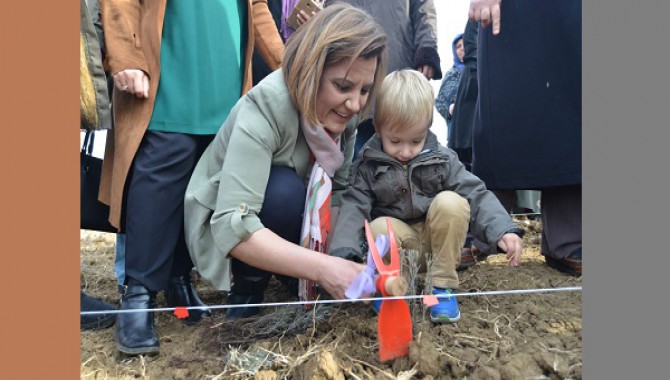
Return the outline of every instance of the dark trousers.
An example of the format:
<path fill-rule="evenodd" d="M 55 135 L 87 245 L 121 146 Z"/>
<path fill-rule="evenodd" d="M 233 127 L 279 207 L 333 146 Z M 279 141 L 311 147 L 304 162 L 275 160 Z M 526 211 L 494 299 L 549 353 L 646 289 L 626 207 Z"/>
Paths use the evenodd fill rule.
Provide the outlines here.
<path fill-rule="evenodd" d="M 576 186 L 570 186 L 547 189 L 543 189 L 541 193 L 541 212 L 543 225 L 541 253 L 546 256 L 550 256 L 559 259 L 565 258 L 571 253 L 582 246 L 582 212 L 581 185 Z"/>
<path fill-rule="evenodd" d="M 291 168 L 274 166 L 271 170 L 261 211 L 259 217 L 263 225 L 284 239 L 293 243 L 299 244 L 301 229 L 302 225 L 306 192 L 306 186 L 303 179 L 296 174 Z M 266 289 L 272 273 L 251 266 L 233 257 L 232 262 L 232 284 L 231 293 L 238 294 L 262 294 Z M 277 276 L 280 280 L 291 287 L 294 281 L 284 276 Z"/>
<path fill-rule="evenodd" d="M 167 288 L 169 277 L 187 274 L 193 267 L 184 239 L 184 199 L 186 188 L 197 161 L 213 138 L 213 135 L 196 135 L 151 131 L 146 131 L 136 154 L 130 170 L 125 199 L 126 264 L 126 283 L 128 277 L 140 282 L 151 291 L 158 291 Z"/>

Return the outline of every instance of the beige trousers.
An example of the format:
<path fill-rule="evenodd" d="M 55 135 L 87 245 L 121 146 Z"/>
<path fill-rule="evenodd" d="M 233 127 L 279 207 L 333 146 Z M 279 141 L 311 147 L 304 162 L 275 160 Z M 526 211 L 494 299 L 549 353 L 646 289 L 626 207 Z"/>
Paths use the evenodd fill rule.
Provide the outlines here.
<path fill-rule="evenodd" d="M 394 218 L 389 218 L 398 244 L 403 250 L 412 249 L 420 252 L 419 272 L 426 272 L 428 258 L 432 259 L 429 270 L 431 278 L 431 285 L 434 287 L 456 289 L 459 283 L 456 267 L 460 264 L 462 247 L 467 233 L 470 217 L 470 207 L 466 199 L 451 191 L 443 191 L 437 195 L 429 207 L 425 221 L 409 224 Z M 387 234 L 386 216 L 375 219 L 371 224 L 371 229 L 374 237 L 381 233 Z"/>

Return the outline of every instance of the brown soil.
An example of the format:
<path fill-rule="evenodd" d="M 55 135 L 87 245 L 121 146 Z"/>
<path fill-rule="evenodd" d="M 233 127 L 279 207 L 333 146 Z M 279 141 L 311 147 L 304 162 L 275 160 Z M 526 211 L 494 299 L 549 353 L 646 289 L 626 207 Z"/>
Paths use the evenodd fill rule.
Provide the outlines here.
<path fill-rule="evenodd" d="M 156 356 L 125 357 L 115 350 L 114 327 L 99 331 L 81 333 L 81 378 L 90 379 L 217 379 L 236 378 L 279 379 L 283 378 L 318 379 L 582 379 L 582 325 L 580 292 L 465 297 L 459 298 L 462 317 L 457 324 L 433 325 L 419 303 L 412 304 L 414 336 L 409 356 L 385 362 L 379 362 L 377 347 L 376 316 L 369 306 L 361 303 L 324 305 L 307 312 L 300 306 L 266 308 L 261 317 L 235 322 L 224 321 L 224 310 L 214 310 L 213 317 L 195 326 L 187 326 L 167 312 L 156 314 L 156 325 L 160 340 L 160 354 Z M 494 256 L 461 273 L 461 292 L 581 286 L 581 279 L 567 276 L 546 266 L 539 251 L 537 230 L 542 227 L 526 223 L 525 254 L 520 267 L 510 269 L 502 255 Z M 88 231 L 81 231 L 81 282 L 84 292 L 116 304 L 119 300 L 113 268 L 115 235 Z M 215 290 L 205 282 L 198 282 L 197 287 L 203 301 L 211 305 L 225 304 L 225 294 Z M 266 296 L 266 302 L 295 300 L 274 280 Z M 165 307 L 163 296 L 159 294 L 156 306 Z"/>

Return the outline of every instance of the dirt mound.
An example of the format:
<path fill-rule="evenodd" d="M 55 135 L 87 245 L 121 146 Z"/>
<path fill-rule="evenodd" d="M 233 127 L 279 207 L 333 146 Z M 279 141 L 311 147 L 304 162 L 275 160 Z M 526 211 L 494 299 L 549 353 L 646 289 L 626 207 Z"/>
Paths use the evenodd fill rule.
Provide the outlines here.
<path fill-rule="evenodd" d="M 379 362 L 375 312 L 363 303 L 326 305 L 307 311 L 300 306 L 264 308 L 260 317 L 234 322 L 223 320 L 223 310 L 215 310 L 213 317 L 195 326 L 186 326 L 169 313 L 157 313 L 156 324 L 161 346 L 160 355 L 152 357 L 126 357 L 116 353 L 113 329 L 81 333 L 81 378 L 148 379 L 213 379 L 234 378 L 277 379 L 286 378 L 309 379 L 458 379 L 462 378 L 481 379 L 580 379 L 582 370 L 581 292 L 561 292 L 536 294 L 459 297 L 462 319 L 456 324 L 435 325 L 431 323 L 421 305 L 413 307 L 413 337 L 409 356 L 385 362 Z M 565 275 L 545 266 L 539 251 L 537 234 L 542 228 L 536 222 L 524 224 L 527 230 L 525 255 L 519 268 L 509 268 L 503 256 L 494 256 L 461 273 L 461 292 L 581 286 L 581 279 Z M 81 231 L 81 269 L 82 287 L 87 293 L 112 303 L 119 302 L 113 268 L 114 252 L 114 235 L 87 231 Z M 226 295 L 197 280 L 198 291 L 205 303 L 212 305 L 225 304 Z M 279 282 L 273 282 L 265 297 L 267 302 L 294 300 Z M 163 297 L 159 294 L 157 307 L 166 306 Z"/>

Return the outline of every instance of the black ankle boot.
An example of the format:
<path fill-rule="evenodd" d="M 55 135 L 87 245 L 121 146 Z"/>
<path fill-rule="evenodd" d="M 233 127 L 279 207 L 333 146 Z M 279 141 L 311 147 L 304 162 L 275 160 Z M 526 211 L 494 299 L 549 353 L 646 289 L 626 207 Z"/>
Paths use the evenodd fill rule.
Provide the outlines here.
<path fill-rule="evenodd" d="M 201 307 L 201 309 L 188 309 L 189 316 L 182 321 L 187 324 L 194 324 L 199 322 L 203 316 L 211 317 L 211 311 L 199 298 L 194 288 L 190 273 L 182 276 L 175 276 L 170 278 L 168 287 L 165 292 L 166 301 L 169 307 L 176 307 L 180 306 L 189 307 Z"/>
<path fill-rule="evenodd" d="M 263 294 L 255 294 L 249 295 L 229 293 L 227 300 L 227 304 L 231 305 L 258 304 L 263 302 L 264 296 Z M 237 307 L 228 309 L 226 313 L 226 319 L 231 320 L 251 317 L 260 314 L 261 311 L 259 307 Z"/>
<path fill-rule="evenodd" d="M 116 328 L 116 341 L 117 349 L 121 352 L 128 355 L 151 354 L 155 354 L 159 352 L 159 340 L 155 329 L 153 312 L 141 311 L 143 312 L 119 313 L 117 317 Z M 128 283 L 124 288 L 125 292 L 122 295 L 120 310 L 145 309 L 154 309 L 156 292 L 151 292 L 139 282 L 129 278 Z"/>
<path fill-rule="evenodd" d="M 226 302 L 230 305 L 238 305 L 262 303 L 264 298 L 264 293 L 271 278 L 272 274 L 246 264 L 239 260 L 233 258 L 231 267 L 233 276 L 232 286 Z M 250 317 L 260 314 L 261 311 L 259 307 L 236 307 L 227 309 L 226 318 L 230 320 Z"/>
<path fill-rule="evenodd" d="M 94 314 L 90 315 L 81 315 L 80 320 L 80 330 L 95 330 L 107 328 L 114 324 L 116 318 L 115 314 Z M 80 306 L 80 310 L 83 312 L 114 310 L 117 308 L 116 307 L 96 298 L 89 296 L 82 292 L 81 291 Z"/>

